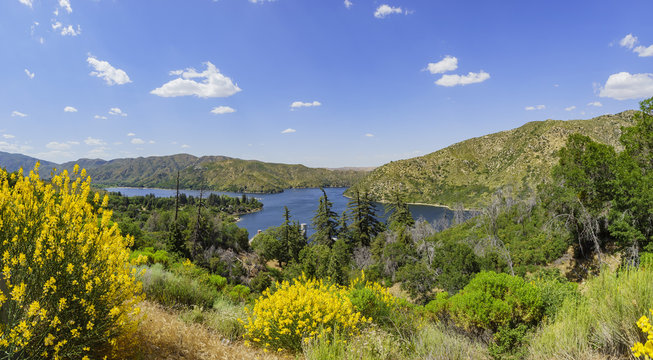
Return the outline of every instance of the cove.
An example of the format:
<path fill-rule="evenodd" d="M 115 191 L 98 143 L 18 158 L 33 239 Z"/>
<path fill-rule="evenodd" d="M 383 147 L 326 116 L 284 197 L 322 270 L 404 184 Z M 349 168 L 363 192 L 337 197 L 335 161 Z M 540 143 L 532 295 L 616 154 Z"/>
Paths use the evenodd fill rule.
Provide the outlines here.
<path fill-rule="evenodd" d="M 323 195 L 319 188 L 305 188 L 303 189 L 287 189 L 280 193 L 270 194 L 247 194 L 248 197 L 254 197 L 263 203 L 263 209 L 258 212 L 240 216 L 238 226 L 247 230 L 251 239 L 259 230 L 264 230 L 273 226 L 279 226 L 283 221 L 282 217 L 284 206 L 288 207 L 292 220 L 307 224 L 307 231 L 309 236 L 314 232 L 311 226 L 312 219 L 318 206 L 319 198 Z M 421 218 L 432 224 L 443 221 L 448 224 L 453 217 L 453 211 L 444 207 L 425 205 L 409 205 L 409 209 L 416 220 Z M 138 188 L 112 187 L 104 190 L 112 192 L 119 192 L 125 196 L 143 196 L 151 194 L 157 197 L 175 197 L 175 189 Z M 343 194 L 347 188 L 325 188 L 328 198 L 333 204 L 332 210 L 340 216 L 347 208 L 348 199 Z M 376 203 L 376 212 L 379 219 L 385 221 L 388 215 L 384 204 Z M 211 193 L 236 197 L 240 197 L 242 193 L 211 191 L 203 191 L 204 197 Z M 180 190 L 180 193 L 199 197 L 201 191 L 195 190 Z"/>

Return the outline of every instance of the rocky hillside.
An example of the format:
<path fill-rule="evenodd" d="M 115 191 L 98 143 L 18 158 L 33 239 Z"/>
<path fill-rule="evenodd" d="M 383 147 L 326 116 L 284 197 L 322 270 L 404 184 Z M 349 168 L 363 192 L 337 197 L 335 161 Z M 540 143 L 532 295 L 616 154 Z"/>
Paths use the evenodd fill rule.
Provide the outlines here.
<path fill-rule="evenodd" d="M 572 120 L 568 121 L 552 120 L 530 122 L 518 128 L 471 139 L 461 142 L 424 156 L 393 162 L 377 168 L 353 187 L 366 189 L 378 200 L 388 200 L 393 193 L 398 192 L 403 195 L 406 201 L 451 206 L 461 203 L 466 207 L 473 208 L 483 206 L 497 189 L 510 185 L 515 193 L 535 189 L 537 185 L 549 177 L 552 166 L 557 162 L 556 153 L 565 143 L 568 136 L 573 133 L 580 133 L 586 135 L 599 142 L 609 144 L 620 148 L 619 139 L 621 127 L 631 125 L 634 111 L 626 111 L 615 115 L 606 115 L 587 120 Z"/>

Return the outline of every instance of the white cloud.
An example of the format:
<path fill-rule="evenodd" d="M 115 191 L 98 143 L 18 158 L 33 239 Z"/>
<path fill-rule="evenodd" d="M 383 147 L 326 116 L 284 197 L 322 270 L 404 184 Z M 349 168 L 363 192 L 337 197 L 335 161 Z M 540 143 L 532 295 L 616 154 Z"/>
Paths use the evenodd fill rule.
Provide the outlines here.
<path fill-rule="evenodd" d="M 536 110 L 542 110 L 546 108 L 546 106 L 544 105 L 537 105 L 533 106 L 529 106 L 525 107 L 525 110 L 529 111 Z"/>
<path fill-rule="evenodd" d="M 571 111 L 577 108 L 575 107 L 577 106 L 570 106 L 568 107 L 567 108 L 566 106 L 565 111 Z"/>
<path fill-rule="evenodd" d="M 207 69 L 201 73 L 192 68 L 184 70 L 179 70 L 171 71 L 169 75 L 181 76 L 164 84 L 160 87 L 153 90 L 149 93 L 163 97 L 192 96 L 196 96 L 202 98 L 225 97 L 233 95 L 242 90 L 229 78 L 224 75 L 210 62 L 206 62 Z M 200 82 L 192 80 L 196 78 L 204 79 Z"/>
<path fill-rule="evenodd" d="M 136 134 L 132 132 L 129 133 L 128 132 L 126 136 L 129 137 L 134 137 Z"/>
<path fill-rule="evenodd" d="M 53 141 L 46 144 L 46 148 L 53 150 L 63 151 L 68 150 L 72 147 L 71 146 L 70 144 Z"/>
<path fill-rule="evenodd" d="M 78 35 L 81 34 L 81 28 L 78 24 L 76 29 L 71 25 L 65 26 L 60 22 L 57 21 L 52 24 L 52 29 L 55 30 L 61 29 L 59 33 L 63 36 L 73 36 L 73 37 Z"/>
<path fill-rule="evenodd" d="M 296 131 L 295 129 L 289 128 L 287 129 L 286 129 L 281 132 L 282 134 L 286 134 L 295 133 Z"/>
<path fill-rule="evenodd" d="M 232 113 L 236 112 L 236 110 L 228 106 L 218 106 L 220 107 L 216 107 L 211 110 L 211 113 L 220 115 L 221 114 L 225 114 Z"/>
<path fill-rule="evenodd" d="M 386 4 L 383 4 L 377 8 L 374 14 L 375 17 L 380 19 L 384 18 L 389 15 L 394 14 L 400 14 L 403 12 L 401 8 L 402 7 L 392 7 Z"/>
<path fill-rule="evenodd" d="M 253 3 L 257 3 L 272 2 L 276 0 L 274 0 L 249 0 L 249 2 Z"/>
<path fill-rule="evenodd" d="M 117 108 L 111 108 L 108 113 L 111 115 L 120 116 L 126 117 L 127 115 L 126 113 L 122 112 L 122 110 L 121 109 L 116 107 Z"/>
<path fill-rule="evenodd" d="M 291 109 L 294 109 L 304 107 L 314 107 L 323 105 L 318 101 L 308 102 L 295 101 L 290 105 Z"/>
<path fill-rule="evenodd" d="M 371 137 L 369 138 L 374 137 L 374 135 L 370 133 L 367 133 L 363 136 L 367 137 Z"/>
<path fill-rule="evenodd" d="M 653 56 L 653 45 L 647 46 L 649 47 L 639 45 L 641 46 L 634 47 L 639 42 L 637 37 L 631 34 L 627 34 L 624 38 L 620 40 L 619 44 L 623 47 L 630 49 L 632 49 L 634 53 L 637 53 L 639 57 L 649 57 Z"/>
<path fill-rule="evenodd" d="M 490 78 L 490 74 L 482 70 L 478 73 L 469 72 L 467 75 L 444 75 L 434 83 L 441 86 L 450 87 L 460 85 L 466 85 L 475 83 L 479 83 L 487 80 Z"/>
<path fill-rule="evenodd" d="M 184 144 L 180 146 L 182 147 L 180 148 L 190 148 L 190 145 Z"/>
<path fill-rule="evenodd" d="M 450 56 L 446 56 L 445 58 L 440 61 L 436 63 L 429 63 L 427 66 L 427 70 L 432 74 L 438 74 L 450 71 L 456 70 L 458 66 L 458 58 Z"/>
<path fill-rule="evenodd" d="M 99 139 L 93 138 L 89 136 L 84 141 L 84 142 L 86 145 L 95 146 L 99 146 L 106 145 L 106 144 L 103 140 Z"/>
<path fill-rule="evenodd" d="M 632 49 L 634 46 L 638 41 L 637 37 L 632 35 L 633 34 L 629 34 L 619 41 L 620 46 L 628 48 L 628 49 Z"/>
<path fill-rule="evenodd" d="M 86 156 L 90 158 L 95 158 L 108 157 L 107 148 L 103 146 L 101 146 L 93 149 L 88 152 Z"/>
<path fill-rule="evenodd" d="M 67 106 L 64 108 L 64 112 L 76 112 L 79 111 L 75 108 L 71 106 Z"/>
<path fill-rule="evenodd" d="M 81 34 L 81 29 L 80 25 L 77 25 L 77 29 L 73 28 L 73 26 L 71 25 L 66 26 L 68 27 L 63 27 L 61 31 L 61 35 L 64 36 L 73 36 L 73 37 L 78 35 Z"/>
<path fill-rule="evenodd" d="M 24 69 L 24 71 L 26 74 L 30 79 L 34 79 L 35 75 L 35 73 L 29 71 L 28 69 Z"/>
<path fill-rule="evenodd" d="M 349 0 L 344 0 L 344 3 L 345 7 L 349 9 L 352 5 L 353 7 L 353 3 Z"/>
<path fill-rule="evenodd" d="M 71 5 L 69 0 L 59 0 L 59 6 L 63 8 L 70 14 L 72 11 Z"/>
<path fill-rule="evenodd" d="M 593 101 L 595 102 L 591 102 L 586 105 L 590 106 L 601 107 L 603 106 L 601 102 L 597 101 Z"/>
<path fill-rule="evenodd" d="M 26 117 L 29 115 L 20 112 L 18 111 L 14 111 L 11 113 L 11 117 Z"/>
<path fill-rule="evenodd" d="M 11 139 L 15 138 L 15 136 L 10 134 L 3 134 L 2 137 L 6 139 Z"/>
<path fill-rule="evenodd" d="M 132 144 L 144 144 L 145 142 L 145 141 L 139 138 L 133 138 L 131 141 Z"/>
<path fill-rule="evenodd" d="M 649 57 L 653 56 L 653 45 L 651 45 L 647 47 L 641 46 L 636 47 L 633 51 L 638 54 L 639 57 Z"/>
<path fill-rule="evenodd" d="M 619 100 L 647 98 L 653 96 L 653 74 L 649 73 L 631 74 L 627 72 L 622 72 L 610 75 L 604 86 L 600 88 L 599 96 L 611 98 Z"/>
<path fill-rule="evenodd" d="M 153 140 L 148 141 L 149 144 L 153 144 L 157 143 Z"/>
<path fill-rule="evenodd" d="M 95 114 L 94 119 L 98 119 L 105 120 L 108 118 L 106 116 L 96 115 Z"/>
<path fill-rule="evenodd" d="M 87 63 L 95 69 L 89 75 L 98 77 L 104 79 L 108 85 L 116 85 L 114 84 L 122 85 L 131 82 L 130 78 L 124 70 L 115 68 L 106 61 L 99 60 L 92 56 L 87 57 Z"/>
<path fill-rule="evenodd" d="M 31 8 L 32 8 L 32 0 L 19 0 L 20 3 L 25 5 Z"/>
<path fill-rule="evenodd" d="M 74 145 L 78 145 L 81 144 L 77 141 L 67 141 L 68 144 Z"/>
<path fill-rule="evenodd" d="M 10 143 L 2 141 L 0 141 L 0 151 L 2 151 L 14 153 L 25 153 L 31 149 L 31 147 L 26 145 L 22 145 Z"/>

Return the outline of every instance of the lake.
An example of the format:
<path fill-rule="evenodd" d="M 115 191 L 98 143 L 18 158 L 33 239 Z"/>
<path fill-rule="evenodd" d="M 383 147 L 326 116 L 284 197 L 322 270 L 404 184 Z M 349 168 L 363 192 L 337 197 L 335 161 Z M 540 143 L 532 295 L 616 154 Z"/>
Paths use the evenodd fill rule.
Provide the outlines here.
<path fill-rule="evenodd" d="M 288 189 L 281 193 L 271 194 L 247 194 L 247 196 L 254 197 L 263 203 L 263 209 L 258 212 L 241 216 L 238 226 L 248 230 L 250 237 L 254 236 L 258 230 L 263 230 L 273 226 L 279 226 L 283 221 L 282 217 L 284 206 L 288 207 L 292 219 L 306 224 L 309 237 L 314 231 L 311 227 L 311 220 L 319 203 L 319 199 L 322 195 L 321 190 L 316 188 L 307 189 Z M 431 223 L 437 222 L 444 218 L 448 221 L 452 219 L 454 213 L 450 209 L 442 207 L 422 205 L 408 205 L 415 220 L 422 218 Z M 131 188 L 117 187 L 104 189 L 111 192 L 119 192 L 126 196 L 143 196 L 151 194 L 157 197 L 174 197 L 176 191 L 172 189 L 140 188 Z M 346 209 L 349 199 L 344 196 L 345 188 L 325 188 L 328 199 L 334 204 L 332 210 L 339 215 Z M 211 191 L 203 191 L 204 197 L 211 193 L 236 197 L 240 197 L 242 193 Z M 377 217 L 385 220 L 385 205 L 376 203 Z M 201 191 L 195 190 L 180 190 L 180 193 L 199 197 Z"/>

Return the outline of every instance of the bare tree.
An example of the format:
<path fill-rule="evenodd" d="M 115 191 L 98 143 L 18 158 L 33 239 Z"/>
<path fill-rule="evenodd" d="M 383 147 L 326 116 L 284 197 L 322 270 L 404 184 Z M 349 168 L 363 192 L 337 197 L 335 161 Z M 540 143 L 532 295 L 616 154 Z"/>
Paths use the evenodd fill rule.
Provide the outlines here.
<path fill-rule="evenodd" d="M 498 232 L 498 221 L 499 217 L 504 211 L 508 211 L 516 203 L 510 195 L 506 196 L 503 190 L 499 189 L 493 196 L 492 203 L 482 210 L 482 223 L 485 229 L 487 236 L 482 242 L 482 246 L 494 248 L 503 256 L 509 267 L 512 276 L 514 276 L 513 264 L 510 253 L 505 244 L 499 237 Z"/>

